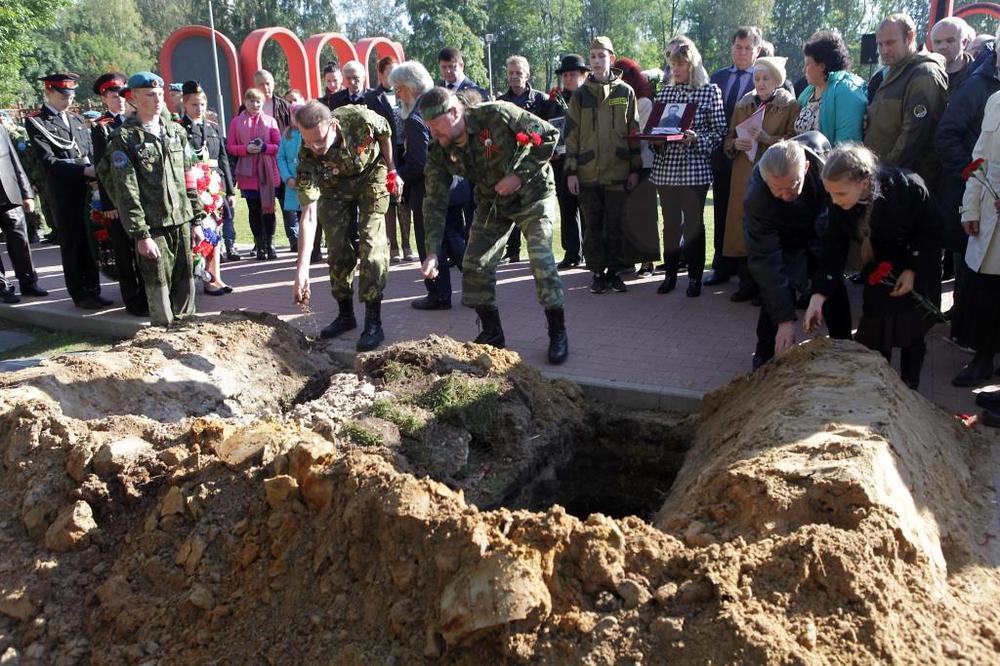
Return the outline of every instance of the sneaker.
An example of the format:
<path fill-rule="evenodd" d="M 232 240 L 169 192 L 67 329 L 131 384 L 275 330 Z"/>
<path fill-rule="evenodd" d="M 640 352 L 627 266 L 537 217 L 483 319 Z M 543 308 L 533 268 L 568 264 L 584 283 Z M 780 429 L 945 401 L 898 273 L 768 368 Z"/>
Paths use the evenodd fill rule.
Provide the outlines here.
<path fill-rule="evenodd" d="M 638 276 L 644 276 L 653 274 L 653 262 L 646 262 L 641 264 L 640 268 L 637 273 Z"/>
<path fill-rule="evenodd" d="M 607 292 L 609 287 L 605 278 L 601 275 L 594 275 L 590 288 L 590 292 L 594 294 L 602 294 Z"/>
<path fill-rule="evenodd" d="M 576 267 L 580 265 L 581 261 L 580 259 L 572 259 L 567 257 L 560 261 L 556 266 L 558 270 L 564 270 Z"/>
<path fill-rule="evenodd" d="M 612 273 L 606 278 L 608 284 L 612 290 L 619 293 L 623 293 L 629 290 L 618 274 Z"/>

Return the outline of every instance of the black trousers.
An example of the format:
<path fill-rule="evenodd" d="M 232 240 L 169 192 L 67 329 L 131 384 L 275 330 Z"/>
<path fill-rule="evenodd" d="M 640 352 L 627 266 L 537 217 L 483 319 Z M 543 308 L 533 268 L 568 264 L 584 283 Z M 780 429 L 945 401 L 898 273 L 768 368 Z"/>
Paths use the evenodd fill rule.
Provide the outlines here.
<path fill-rule="evenodd" d="M 58 226 L 60 251 L 65 281 L 68 293 L 75 303 L 79 303 L 82 299 L 99 295 L 101 291 L 98 265 L 92 252 L 88 227 L 86 223 L 87 207 L 87 198 L 91 191 L 82 181 L 78 187 L 67 188 L 57 196 L 53 193 L 52 201 L 53 211 Z"/>
<path fill-rule="evenodd" d="M 846 288 L 843 282 L 839 282 L 833 295 L 824 302 L 823 309 L 823 315 L 830 337 L 834 339 L 851 339 L 852 323 L 850 305 Z M 774 356 L 775 341 L 779 323 L 773 321 L 766 307 L 761 307 L 757 324 L 757 343 L 753 360 L 754 370 Z M 790 289 L 790 298 L 795 299 L 794 291 Z"/>
<path fill-rule="evenodd" d="M 623 262 L 622 223 L 628 194 L 623 188 L 619 190 L 601 186 L 580 187 L 579 204 L 585 228 L 584 239 L 584 252 L 586 256 L 588 269 L 595 273 L 601 273 L 606 269 L 621 266 Z"/>
<path fill-rule="evenodd" d="M 127 311 L 133 314 L 142 314 L 148 311 L 148 303 L 144 281 L 139 269 L 138 256 L 135 247 L 135 241 L 126 234 L 120 221 L 113 221 L 109 226 L 111 242 L 115 253 L 115 259 L 120 293 Z"/>
<path fill-rule="evenodd" d="M 37 275 L 34 269 L 29 246 L 27 224 L 22 208 L 20 206 L 0 212 L 0 222 L 13 268 L 22 290 L 27 286 L 33 286 L 37 281 Z M 2 278 L 5 268 L 0 257 L 0 278 Z"/>
<path fill-rule="evenodd" d="M 466 245 L 465 206 L 450 206 L 447 210 L 445 228 L 441 244 L 437 251 L 438 265 L 438 276 L 432 280 L 425 278 L 424 283 L 429 295 L 443 301 L 450 301 L 452 294 L 450 267 L 455 265 L 461 272 Z M 412 213 L 412 220 L 417 251 L 421 264 L 426 259 L 425 232 L 422 204 L 425 192 L 423 180 L 409 191 L 409 201 Z"/>
<path fill-rule="evenodd" d="M 738 269 L 735 258 L 723 256 L 724 238 L 731 186 L 732 161 L 722 155 L 713 155 L 712 163 L 713 181 L 713 210 L 714 222 L 713 239 L 715 252 L 712 264 L 713 271 L 730 275 L 735 275 Z"/>
<path fill-rule="evenodd" d="M 981 273 L 972 273 L 972 307 L 974 311 L 972 318 L 972 336 L 973 346 L 977 354 L 991 357 L 1000 351 L 1000 275 L 992 275 Z"/>
<path fill-rule="evenodd" d="M 560 224 L 561 242 L 564 253 L 564 259 L 571 261 L 579 261 L 583 258 L 581 254 L 582 244 L 581 222 L 578 196 L 570 193 L 567 186 L 564 168 L 564 158 L 552 162 L 556 186 L 556 192 L 559 205 L 561 220 Z"/>

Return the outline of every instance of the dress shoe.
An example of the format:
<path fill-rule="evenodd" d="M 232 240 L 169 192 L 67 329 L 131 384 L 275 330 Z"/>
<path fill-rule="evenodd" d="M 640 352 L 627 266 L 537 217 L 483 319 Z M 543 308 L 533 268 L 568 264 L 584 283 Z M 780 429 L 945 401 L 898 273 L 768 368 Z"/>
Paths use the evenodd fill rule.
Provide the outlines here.
<path fill-rule="evenodd" d="M 266 251 L 267 256 L 267 260 L 274 260 L 278 259 L 278 255 L 276 250 L 273 246 L 269 246 Z"/>
<path fill-rule="evenodd" d="M 514 253 L 516 254 L 511 254 L 506 257 L 507 258 L 509 263 L 519 263 L 521 262 L 521 258 L 519 253 Z"/>
<path fill-rule="evenodd" d="M 257 248 L 255 255 L 256 260 L 262 261 L 267 259 L 267 254 L 264 248 Z"/>
<path fill-rule="evenodd" d="M 390 258 L 390 265 L 396 265 L 402 262 L 402 256 L 398 254 L 393 254 Z"/>
<path fill-rule="evenodd" d="M 203 290 L 206 295 L 213 296 L 222 296 L 227 293 L 224 288 L 212 289 L 206 285 Z"/>
<path fill-rule="evenodd" d="M 96 310 L 104 308 L 107 304 L 101 302 L 98 298 L 99 297 L 89 296 L 83 298 L 75 303 L 76 307 L 89 310 Z"/>
<path fill-rule="evenodd" d="M 228 285 L 224 285 L 226 286 L 222 287 L 223 291 L 228 294 L 234 292 L 234 288 Z"/>
<path fill-rule="evenodd" d="M 429 295 L 411 302 L 411 307 L 418 310 L 444 310 L 451 309 L 452 305 L 450 299 L 446 300 L 440 299 L 433 296 Z"/>
<path fill-rule="evenodd" d="M 975 402 L 977 406 L 994 411 L 1000 412 L 1000 391 L 995 391 L 991 392 L 982 392 L 977 395 Z"/>
<path fill-rule="evenodd" d="M 985 409 L 978 420 L 978 422 L 988 427 L 995 428 L 1000 428 L 1000 412 L 992 409 Z"/>
<path fill-rule="evenodd" d="M 44 297 L 49 295 L 49 292 L 39 287 L 34 283 L 26 286 L 24 285 L 21 286 L 21 295 L 36 297 Z"/>
<path fill-rule="evenodd" d="M 12 286 L 9 288 L 5 287 L 0 287 L 0 301 L 7 304 L 12 304 L 19 303 L 21 299 L 16 294 Z"/>
<path fill-rule="evenodd" d="M 958 387 L 974 387 L 984 383 L 991 379 L 994 370 L 992 359 L 979 359 L 975 358 L 963 368 L 951 381 L 952 385 Z"/>
<path fill-rule="evenodd" d="M 702 280 L 702 284 L 706 286 L 713 286 L 726 283 L 730 280 L 731 276 L 729 273 L 713 270 L 709 275 Z"/>
<path fill-rule="evenodd" d="M 419 261 L 419 255 L 411 251 L 407 251 L 404 256 L 406 262 L 415 262 Z"/>
<path fill-rule="evenodd" d="M 579 258 L 573 259 L 568 257 L 560 261 L 556 266 L 558 270 L 564 270 L 572 268 L 579 266 L 581 262 Z"/>
<path fill-rule="evenodd" d="M 657 294 L 667 294 L 671 292 L 676 288 L 677 280 L 676 275 L 669 275 L 664 278 L 664 280 L 657 289 Z"/>
<path fill-rule="evenodd" d="M 623 293 L 629 290 L 618 274 L 612 273 L 605 278 L 612 291 L 619 293 Z"/>
<path fill-rule="evenodd" d="M 757 294 L 757 290 L 753 288 L 747 288 L 741 287 L 730 296 L 730 301 L 736 303 L 745 302 L 750 300 Z"/>
<path fill-rule="evenodd" d="M 700 297 L 702 290 L 702 281 L 699 279 L 693 279 L 689 279 L 688 286 L 686 290 L 686 295 L 689 297 Z"/>

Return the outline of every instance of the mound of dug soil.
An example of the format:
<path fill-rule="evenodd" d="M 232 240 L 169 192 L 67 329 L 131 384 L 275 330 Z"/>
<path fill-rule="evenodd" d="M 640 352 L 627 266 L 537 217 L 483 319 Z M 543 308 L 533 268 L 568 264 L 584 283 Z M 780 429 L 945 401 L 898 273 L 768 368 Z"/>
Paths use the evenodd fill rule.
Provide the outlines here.
<path fill-rule="evenodd" d="M 358 373 L 337 369 L 323 350 L 274 318 L 225 315 L 167 333 L 150 331 L 108 352 L 46 361 L 42 366 L 0 377 L 0 659 L 28 663 L 495 663 L 520 660 L 553 663 L 996 661 L 1000 656 L 1000 583 L 995 546 L 976 544 L 991 519 L 988 448 L 901 383 L 880 358 L 854 345 L 817 342 L 792 351 L 771 367 L 708 397 L 700 418 L 626 412 L 586 402 L 573 384 L 547 381 L 513 354 L 439 338 L 397 345 L 360 358 Z"/>

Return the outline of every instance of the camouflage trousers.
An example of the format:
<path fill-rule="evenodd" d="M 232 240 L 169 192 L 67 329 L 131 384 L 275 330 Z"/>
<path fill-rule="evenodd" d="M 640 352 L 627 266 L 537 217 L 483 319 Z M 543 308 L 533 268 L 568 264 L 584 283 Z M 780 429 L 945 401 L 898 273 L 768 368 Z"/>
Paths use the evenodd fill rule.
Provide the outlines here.
<path fill-rule="evenodd" d="M 138 265 L 145 285 L 151 325 L 169 326 L 176 319 L 194 314 L 195 310 L 192 245 L 189 224 L 180 225 L 150 230 L 151 237 L 159 249 L 160 257 L 154 261 L 138 255 Z"/>
<path fill-rule="evenodd" d="M 518 210 L 487 221 L 486 217 L 490 207 L 490 202 L 479 202 L 470 231 L 463 263 L 463 304 L 467 306 L 494 305 L 496 301 L 496 267 L 504 252 L 508 237 L 515 228 L 526 237 L 530 265 L 539 302 L 546 310 L 563 308 L 564 294 L 552 251 L 552 230 L 554 224 L 559 224 L 559 209 L 557 199 L 553 190 L 546 196 Z"/>
<path fill-rule="evenodd" d="M 351 299 L 353 295 L 352 283 L 355 270 L 360 265 L 358 297 L 363 302 L 380 300 L 384 290 L 389 262 L 389 252 L 385 224 L 385 217 L 390 197 L 384 187 L 367 185 L 359 188 L 355 196 L 344 196 L 341 192 L 336 196 L 324 196 L 317 203 L 317 217 L 326 238 L 331 292 L 335 300 Z"/>

